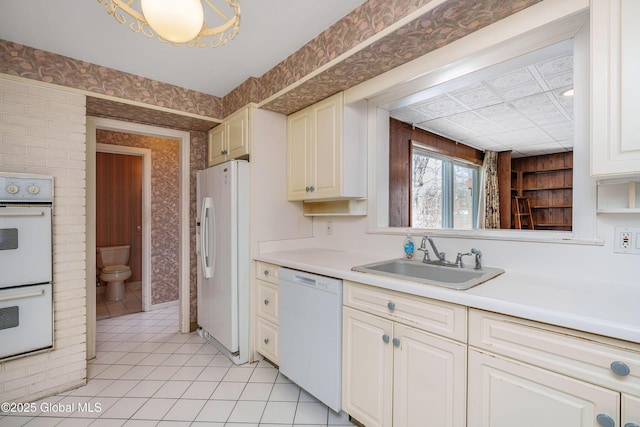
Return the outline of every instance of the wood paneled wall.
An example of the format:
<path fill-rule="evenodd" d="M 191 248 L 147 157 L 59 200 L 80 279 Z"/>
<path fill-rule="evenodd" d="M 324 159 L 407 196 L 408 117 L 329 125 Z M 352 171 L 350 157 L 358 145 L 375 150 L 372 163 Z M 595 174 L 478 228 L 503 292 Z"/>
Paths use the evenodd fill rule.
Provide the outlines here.
<path fill-rule="evenodd" d="M 461 159 L 481 165 L 484 153 L 471 147 L 456 142 L 435 134 L 416 128 L 409 124 L 390 118 L 389 164 L 389 227 L 409 227 L 411 223 L 411 179 L 412 157 L 412 144 L 419 145 L 433 152 Z"/>
<path fill-rule="evenodd" d="M 96 160 L 96 246 L 108 246 L 131 245 L 131 252 L 129 262 L 132 272 L 132 277 L 126 282 L 137 282 L 142 281 L 142 157 L 139 156 L 97 152 Z"/>

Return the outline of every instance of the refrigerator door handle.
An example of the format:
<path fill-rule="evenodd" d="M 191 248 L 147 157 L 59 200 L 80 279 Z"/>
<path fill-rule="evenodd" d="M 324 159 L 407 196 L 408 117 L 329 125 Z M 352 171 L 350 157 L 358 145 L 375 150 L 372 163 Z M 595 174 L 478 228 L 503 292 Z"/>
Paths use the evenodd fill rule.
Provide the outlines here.
<path fill-rule="evenodd" d="M 200 250 L 202 268 L 204 277 L 208 279 L 212 277 L 212 268 L 210 264 L 210 256 L 209 233 L 210 235 L 209 226 L 209 216 L 212 211 L 211 207 L 211 198 L 205 197 L 203 199 L 201 217 L 201 252 Z"/>

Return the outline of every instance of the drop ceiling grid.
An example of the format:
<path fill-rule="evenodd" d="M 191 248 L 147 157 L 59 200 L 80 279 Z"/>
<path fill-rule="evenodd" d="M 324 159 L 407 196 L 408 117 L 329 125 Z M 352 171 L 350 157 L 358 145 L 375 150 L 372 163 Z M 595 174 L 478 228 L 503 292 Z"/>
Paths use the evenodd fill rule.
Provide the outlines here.
<path fill-rule="evenodd" d="M 573 106 L 571 98 L 561 94 L 573 85 L 573 54 L 566 54 L 523 67 L 486 80 L 474 83 L 391 111 L 390 116 L 479 149 L 502 151 L 511 149 L 515 157 L 571 150 L 573 137 Z"/>

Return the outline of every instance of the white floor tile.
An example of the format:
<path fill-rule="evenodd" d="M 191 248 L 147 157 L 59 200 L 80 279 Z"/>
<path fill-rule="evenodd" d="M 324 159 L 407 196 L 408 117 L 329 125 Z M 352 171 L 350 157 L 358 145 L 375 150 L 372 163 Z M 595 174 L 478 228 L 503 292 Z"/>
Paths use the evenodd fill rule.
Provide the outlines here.
<path fill-rule="evenodd" d="M 124 424 L 122 425 L 125 427 L 152 427 L 157 426 L 158 422 L 154 420 L 141 420 L 131 419 Z"/>
<path fill-rule="evenodd" d="M 93 423 L 96 419 L 80 418 L 64 418 L 60 423 L 55 426 L 58 427 L 84 427 L 88 426 Z"/>
<path fill-rule="evenodd" d="M 127 365 L 110 365 L 95 376 L 95 378 L 102 379 L 118 379 L 122 377 L 125 373 L 131 369 L 131 366 Z"/>
<path fill-rule="evenodd" d="M 227 373 L 229 369 L 224 367 L 205 367 L 201 373 L 196 380 L 199 381 L 220 381 L 224 378 Z"/>
<path fill-rule="evenodd" d="M 224 381 L 243 382 L 247 382 L 253 373 L 253 369 L 249 368 L 243 368 L 236 366 L 232 366 L 228 371 L 223 380 Z"/>
<path fill-rule="evenodd" d="M 242 401 L 238 401 L 235 406 L 228 420 L 229 423 L 259 423 L 265 408 L 267 402 Z"/>
<path fill-rule="evenodd" d="M 218 382 L 196 381 L 191 383 L 190 387 L 186 390 L 182 397 L 186 399 L 209 399 L 219 384 Z"/>
<path fill-rule="evenodd" d="M 84 386 L 78 388 L 70 392 L 69 395 L 84 396 L 96 396 L 104 389 L 114 382 L 114 380 L 109 380 L 95 379 L 90 381 Z"/>
<path fill-rule="evenodd" d="M 235 401 L 213 400 L 208 400 L 196 418 L 196 421 L 203 422 L 218 422 L 223 423 L 227 421 L 234 408 L 236 403 Z"/>
<path fill-rule="evenodd" d="M 274 384 L 268 383 L 253 383 L 249 382 L 244 388 L 240 396 L 239 400 L 268 401 Z"/>
<path fill-rule="evenodd" d="M 328 408 L 322 404 L 313 402 L 299 402 L 297 408 L 294 421 L 294 424 L 321 424 L 326 425 L 328 421 Z"/>
<path fill-rule="evenodd" d="M 175 380 L 194 381 L 202 372 L 204 368 L 202 367 L 181 367 L 174 375 L 170 380 Z"/>
<path fill-rule="evenodd" d="M 150 365 L 144 366 L 146 365 L 138 365 L 131 368 L 126 374 L 125 378 L 132 380 L 142 380 L 146 378 L 152 371 L 156 369 L 156 366 Z"/>
<path fill-rule="evenodd" d="M 342 411 L 339 414 L 330 409 L 328 412 L 329 413 L 328 420 L 328 425 L 333 426 L 349 426 L 353 425 L 349 420 L 349 415 Z"/>
<path fill-rule="evenodd" d="M 238 400 L 242 393 L 245 387 L 246 383 L 236 382 L 220 382 L 218 386 L 211 396 L 211 399 L 218 400 Z"/>
<path fill-rule="evenodd" d="M 297 402 L 283 402 L 269 401 L 266 406 L 262 417 L 260 421 L 263 424 L 283 424 L 290 425 L 293 423 L 297 405 Z"/>
<path fill-rule="evenodd" d="M 165 382 L 161 388 L 154 394 L 153 398 L 178 398 L 182 396 L 187 389 L 191 385 L 191 381 L 176 381 L 170 380 Z"/>
<path fill-rule="evenodd" d="M 193 421 L 197 416 L 207 401 L 205 400 L 200 400 L 182 399 L 177 401 L 164 417 L 164 421 Z"/>
<path fill-rule="evenodd" d="M 175 375 L 179 368 L 174 366 L 159 366 L 150 373 L 145 379 L 156 380 L 168 380 Z"/>
<path fill-rule="evenodd" d="M 97 359 L 88 363 L 88 385 L 44 399 L 38 402 L 86 404 L 93 408 L 101 404 L 101 411 L 64 413 L 36 413 L 34 417 L 28 414 L 20 416 L 0 416 L 0 426 L 26 425 L 39 427 L 53 425 L 65 427 L 102 426 L 111 427 L 125 425 L 129 427 L 166 426 L 246 427 L 343 426 L 351 425 L 346 414 L 336 414 L 288 379 L 267 361 L 261 359 L 255 363 L 236 366 L 196 333 L 182 334 L 178 332 L 178 306 L 167 309 L 99 320 L 97 324 Z"/>
<path fill-rule="evenodd" d="M 129 391 L 139 383 L 139 380 L 120 380 L 114 381 L 109 386 L 105 388 L 100 392 L 100 396 L 115 397 L 122 397 L 126 395 Z"/>
<path fill-rule="evenodd" d="M 273 388 L 272 392 L 269 399 L 271 401 L 280 401 L 297 402 L 299 398 L 301 389 L 296 384 L 290 383 L 276 383 Z"/>
<path fill-rule="evenodd" d="M 273 384 L 276 379 L 278 374 L 278 370 L 272 367 L 265 368 L 255 368 L 248 382 L 264 382 Z"/>
<path fill-rule="evenodd" d="M 161 388 L 165 381 L 142 380 L 128 392 L 127 391 L 126 397 L 151 397 Z"/>
<path fill-rule="evenodd" d="M 124 419 L 127 420 L 130 418 L 146 403 L 147 399 L 146 398 L 142 398 L 124 397 L 118 401 L 99 416 L 103 419 L 108 418 Z"/>
<path fill-rule="evenodd" d="M 163 363 L 163 364 L 173 366 L 180 366 L 180 367 L 184 366 L 187 361 L 191 358 L 191 354 L 171 354 Z"/>
<path fill-rule="evenodd" d="M 177 399 L 167 399 L 151 398 L 146 401 L 131 418 L 134 419 L 149 420 L 153 420 L 157 422 L 163 418 L 169 410 L 177 401 Z"/>

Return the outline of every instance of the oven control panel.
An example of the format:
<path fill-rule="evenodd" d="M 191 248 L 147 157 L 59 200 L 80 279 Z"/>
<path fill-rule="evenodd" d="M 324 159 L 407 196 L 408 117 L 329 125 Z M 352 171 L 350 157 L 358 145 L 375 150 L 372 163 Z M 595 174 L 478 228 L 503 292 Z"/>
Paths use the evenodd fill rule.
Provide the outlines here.
<path fill-rule="evenodd" d="M 0 172 L 0 203 L 53 203 L 53 177 L 44 175 L 21 174 Z"/>

